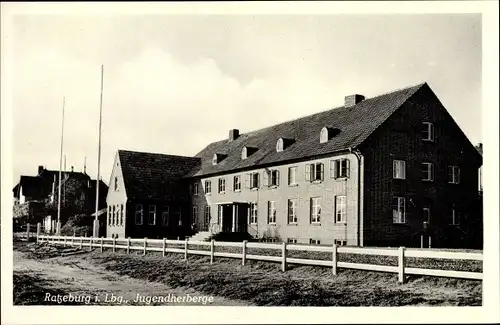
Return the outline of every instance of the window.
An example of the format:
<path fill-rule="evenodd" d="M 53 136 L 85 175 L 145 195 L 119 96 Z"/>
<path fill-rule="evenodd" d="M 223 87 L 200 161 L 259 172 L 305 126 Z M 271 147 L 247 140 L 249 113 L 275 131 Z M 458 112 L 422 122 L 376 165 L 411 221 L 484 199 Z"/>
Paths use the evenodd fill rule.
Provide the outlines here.
<path fill-rule="evenodd" d="M 118 191 L 118 177 L 115 177 L 114 180 L 114 190 L 117 191 Z"/>
<path fill-rule="evenodd" d="M 288 238 L 287 241 L 287 243 L 292 244 L 297 244 L 297 239 L 295 238 Z"/>
<path fill-rule="evenodd" d="M 168 226 L 169 224 L 169 206 L 164 206 L 162 212 L 162 225 L 164 226 Z"/>
<path fill-rule="evenodd" d="M 239 174 L 238 176 L 234 176 L 233 189 L 235 191 L 241 191 L 241 177 Z"/>
<path fill-rule="evenodd" d="M 316 239 L 310 239 L 310 244 L 313 245 L 320 245 L 320 240 Z"/>
<path fill-rule="evenodd" d="M 175 209 L 174 216 L 174 220 L 178 226 L 182 226 L 182 218 L 181 209 L 182 208 L 178 207 Z"/>
<path fill-rule="evenodd" d="M 192 209 L 192 219 L 194 223 L 197 220 L 198 210 L 197 206 L 193 206 Z"/>
<path fill-rule="evenodd" d="M 269 186 L 279 186 L 279 171 L 277 170 L 272 170 L 267 173 L 267 174 L 269 178 Z"/>
<path fill-rule="evenodd" d="M 333 178 L 348 178 L 349 176 L 350 161 L 346 158 L 341 158 L 343 159 L 330 160 L 330 177 Z"/>
<path fill-rule="evenodd" d="M 193 195 L 198 195 L 198 183 L 194 183 L 193 186 Z"/>
<path fill-rule="evenodd" d="M 317 197 L 313 198 L 311 198 L 311 210 L 310 208 L 311 214 L 311 223 L 320 223 L 321 217 L 321 198 Z"/>
<path fill-rule="evenodd" d="M 328 142 L 329 138 L 328 129 L 327 127 L 323 127 L 321 131 L 320 132 L 320 143 L 324 143 Z"/>
<path fill-rule="evenodd" d="M 423 207 L 423 221 L 429 223 L 430 223 L 431 217 L 431 212 L 430 207 Z"/>
<path fill-rule="evenodd" d="M 135 224 L 138 225 L 142 225 L 143 223 L 143 208 L 142 204 L 138 204 L 136 205 L 135 218 Z"/>
<path fill-rule="evenodd" d="M 149 205 L 149 213 L 148 224 L 151 225 L 155 225 L 156 223 L 156 205 Z"/>
<path fill-rule="evenodd" d="M 111 225 L 111 216 L 112 218 L 111 206 L 108 206 L 107 209 L 108 225 Z"/>
<path fill-rule="evenodd" d="M 260 178 L 259 173 L 251 173 L 250 176 L 250 187 L 251 189 L 255 188 L 259 188 L 260 184 L 259 183 Z"/>
<path fill-rule="evenodd" d="M 295 224 L 298 222 L 297 213 L 297 199 L 289 199 L 288 202 L 288 223 L 291 224 Z"/>
<path fill-rule="evenodd" d="M 211 224 L 210 223 L 211 217 L 211 210 L 210 206 L 206 205 L 208 206 L 205 206 L 204 220 L 204 224 L 207 225 Z"/>
<path fill-rule="evenodd" d="M 296 185 L 296 173 L 297 167 L 289 167 L 288 170 L 288 185 Z"/>
<path fill-rule="evenodd" d="M 210 194 L 211 192 L 211 181 L 207 180 L 206 182 L 205 180 L 205 194 Z"/>
<path fill-rule="evenodd" d="M 404 223 L 406 222 L 405 217 L 406 217 L 405 212 L 405 198 L 403 197 L 399 197 L 395 196 L 397 197 L 393 197 L 393 223 Z"/>
<path fill-rule="evenodd" d="M 258 208 L 257 203 L 250 203 L 250 223 L 253 224 L 257 224 L 257 216 Z"/>
<path fill-rule="evenodd" d="M 274 201 L 268 201 L 268 224 L 275 224 L 276 222 L 276 202 Z"/>
<path fill-rule="evenodd" d="M 283 138 L 281 138 L 277 140 L 276 149 L 277 152 L 282 152 L 284 149 L 284 143 Z"/>
<path fill-rule="evenodd" d="M 427 141 L 434 141 L 434 127 L 432 123 L 428 122 L 423 122 L 422 127 L 422 140 Z"/>
<path fill-rule="evenodd" d="M 393 160 L 393 178 L 396 179 L 405 179 L 406 177 L 406 162 L 402 160 Z"/>
<path fill-rule="evenodd" d="M 460 180 L 460 168 L 457 166 L 448 166 L 448 182 L 452 184 L 459 184 Z"/>
<path fill-rule="evenodd" d="M 123 226 L 124 226 L 124 206 L 122 203 L 120 206 L 120 225 Z"/>
<path fill-rule="evenodd" d="M 225 191 L 225 179 L 223 178 L 219 178 L 218 183 L 218 192 L 220 193 L 224 193 Z"/>
<path fill-rule="evenodd" d="M 111 226 L 114 226 L 115 220 L 115 206 L 113 205 L 111 209 L 112 212 L 111 217 L 112 215 L 111 220 Z"/>
<path fill-rule="evenodd" d="M 346 221 L 346 196 L 336 196 L 335 203 L 335 222 L 338 223 L 345 223 Z"/>
<path fill-rule="evenodd" d="M 334 240 L 334 244 L 341 246 L 345 246 L 346 245 L 346 241 L 344 240 Z"/>
<path fill-rule="evenodd" d="M 309 182 L 318 181 L 322 181 L 323 179 L 324 171 L 324 167 L 323 163 L 316 163 L 314 164 L 310 164 L 306 165 L 306 181 L 311 181 Z"/>
<path fill-rule="evenodd" d="M 434 167 L 432 163 L 425 162 L 421 164 L 422 168 L 422 174 L 423 172 L 422 180 L 425 181 L 433 181 L 434 177 Z"/>

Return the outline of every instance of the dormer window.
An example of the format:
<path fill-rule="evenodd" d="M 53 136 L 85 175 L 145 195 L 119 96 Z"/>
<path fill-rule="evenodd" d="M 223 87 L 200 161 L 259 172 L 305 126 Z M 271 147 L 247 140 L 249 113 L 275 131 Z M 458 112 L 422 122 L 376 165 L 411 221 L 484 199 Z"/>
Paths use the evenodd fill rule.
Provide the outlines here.
<path fill-rule="evenodd" d="M 276 145 L 276 151 L 279 152 L 283 151 L 284 149 L 284 143 L 283 138 L 279 138 Z"/>
<path fill-rule="evenodd" d="M 227 156 L 223 154 L 219 154 L 215 153 L 213 156 L 212 160 L 212 164 L 215 165 L 216 165 L 224 159 Z"/>
<path fill-rule="evenodd" d="M 294 141 L 293 139 L 279 138 L 277 141 L 276 146 L 276 150 L 277 152 L 281 152 L 291 145 Z"/>
<path fill-rule="evenodd" d="M 328 142 L 328 141 L 339 133 L 340 133 L 340 129 L 333 128 L 323 127 L 320 132 L 320 143 L 324 143 Z"/>
<path fill-rule="evenodd" d="M 241 155 L 241 159 L 246 159 L 255 152 L 257 151 L 257 148 L 249 147 L 246 146 L 242 148 Z"/>

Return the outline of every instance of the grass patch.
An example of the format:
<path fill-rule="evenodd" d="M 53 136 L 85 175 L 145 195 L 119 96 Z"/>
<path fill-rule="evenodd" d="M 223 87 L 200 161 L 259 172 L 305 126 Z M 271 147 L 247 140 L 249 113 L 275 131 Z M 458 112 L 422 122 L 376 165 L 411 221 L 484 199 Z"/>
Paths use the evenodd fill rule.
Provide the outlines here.
<path fill-rule="evenodd" d="M 45 301 L 45 297 L 48 292 L 51 295 L 65 295 L 66 293 L 59 289 L 53 288 L 49 288 L 49 282 L 41 277 L 39 274 L 31 272 L 25 272 L 15 271 L 13 274 L 13 305 L 59 305 L 57 302 Z M 76 303 L 71 303 L 67 302 L 66 305 L 76 305 Z"/>

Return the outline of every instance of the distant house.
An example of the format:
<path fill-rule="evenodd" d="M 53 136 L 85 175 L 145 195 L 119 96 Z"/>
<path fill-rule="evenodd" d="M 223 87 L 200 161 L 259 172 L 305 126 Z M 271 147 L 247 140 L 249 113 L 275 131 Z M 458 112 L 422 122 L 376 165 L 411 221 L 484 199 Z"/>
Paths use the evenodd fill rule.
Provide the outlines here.
<path fill-rule="evenodd" d="M 18 216 L 23 217 L 30 222 L 42 222 L 48 231 L 54 231 L 57 218 L 59 183 L 59 171 L 45 169 L 43 166 L 39 166 L 37 176 L 28 176 L 22 175 L 19 182 L 13 189 L 13 194 L 15 201 L 14 211 L 19 211 Z M 69 216 L 76 214 L 90 214 L 95 211 L 96 180 L 92 180 L 85 172 L 76 172 L 72 171 L 62 171 L 61 176 L 61 222 L 64 223 Z M 101 179 L 100 183 L 100 193 L 99 208 L 106 208 L 107 185 Z M 24 206 L 30 206 L 35 208 L 26 209 Z"/>
<path fill-rule="evenodd" d="M 214 233 L 244 232 L 260 239 L 293 243 L 364 246 L 420 246 L 420 235 L 431 235 L 433 247 L 470 247 L 482 245 L 482 215 L 476 208 L 478 193 L 478 170 L 482 164 L 482 158 L 428 85 L 424 83 L 371 98 L 357 94 L 346 96 L 344 106 L 243 134 L 236 129 L 230 130 L 228 138 L 210 144 L 194 157 L 185 157 L 124 151 L 119 150 L 116 156 L 108 196 L 108 235 L 139 237 L 175 236 L 175 232 L 181 233 L 180 224 L 195 223 L 198 229 Z"/>

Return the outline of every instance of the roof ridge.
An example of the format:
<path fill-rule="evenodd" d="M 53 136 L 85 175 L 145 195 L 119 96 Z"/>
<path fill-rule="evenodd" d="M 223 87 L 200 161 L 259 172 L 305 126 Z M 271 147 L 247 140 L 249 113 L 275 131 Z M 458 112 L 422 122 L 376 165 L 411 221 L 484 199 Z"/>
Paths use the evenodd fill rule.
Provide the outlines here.
<path fill-rule="evenodd" d="M 241 133 L 240 136 L 246 135 L 250 135 L 253 133 L 259 132 L 271 128 L 296 121 L 313 117 L 313 116 L 321 114 L 330 111 L 343 108 L 347 108 L 344 106 L 332 107 L 334 108 L 325 109 L 315 113 L 308 115 L 295 118 L 281 122 L 280 123 L 265 127 L 259 129 L 255 129 L 244 133 Z M 376 96 L 364 99 L 363 102 L 376 99 L 380 97 L 389 95 L 395 93 L 400 92 L 414 88 L 417 90 L 424 85 L 428 83 L 422 81 L 421 83 L 410 86 L 403 87 L 401 88 L 377 95 Z M 227 139 L 222 139 L 217 141 L 212 142 L 212 144 L 227 141 Z"/>
<path fill-rule="evenodd" d="M 118 153 L 123 152 L 133 153 L 142 154 L 147 154 L 154 155 L 171 157 L 178 158 L 188 158 L 199 159 L 198 157 L 190 156 L 175 155 L 162 153 L 156 152 L 139 151 L 133 150 L 118 149 Z"/>

